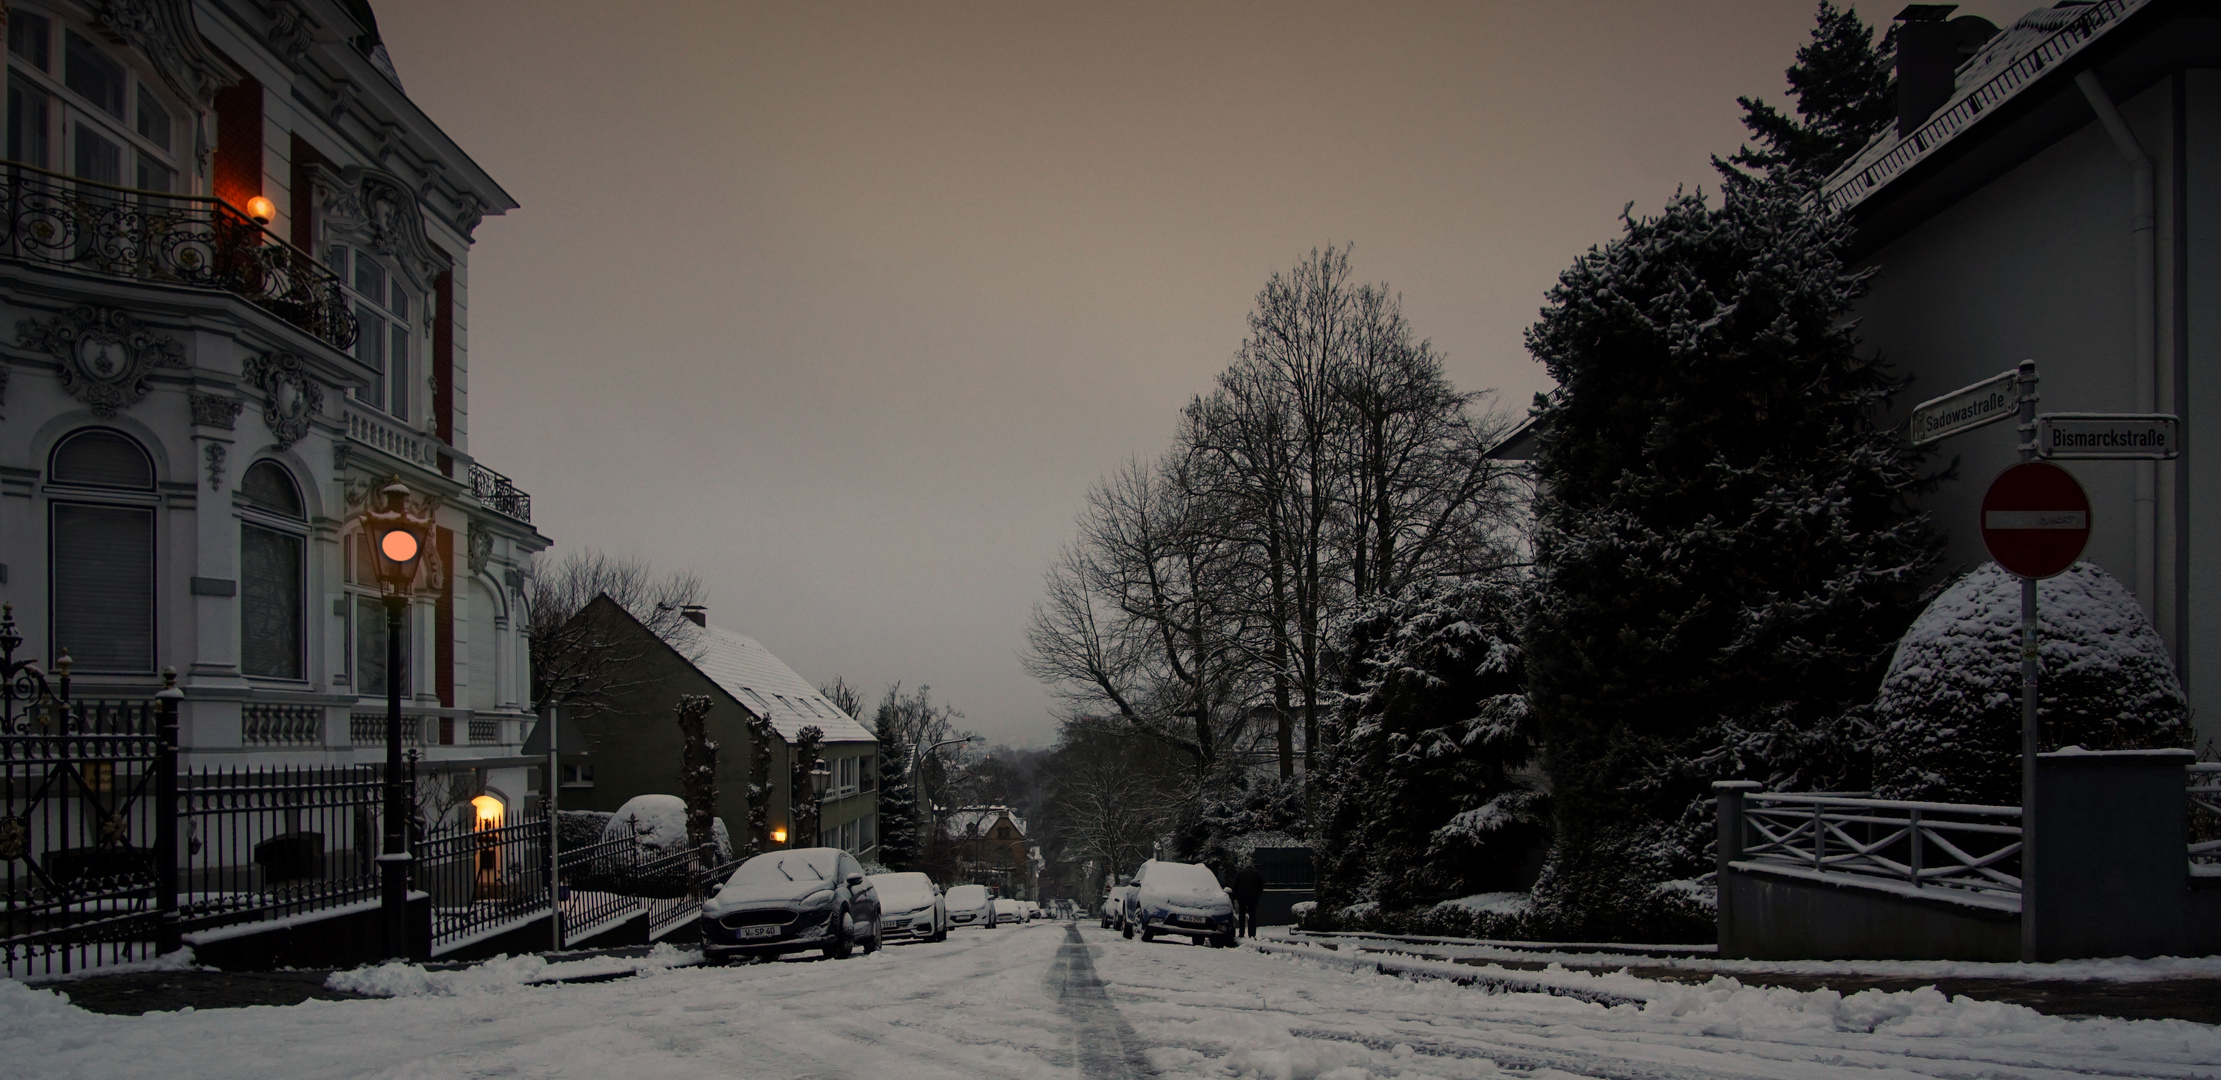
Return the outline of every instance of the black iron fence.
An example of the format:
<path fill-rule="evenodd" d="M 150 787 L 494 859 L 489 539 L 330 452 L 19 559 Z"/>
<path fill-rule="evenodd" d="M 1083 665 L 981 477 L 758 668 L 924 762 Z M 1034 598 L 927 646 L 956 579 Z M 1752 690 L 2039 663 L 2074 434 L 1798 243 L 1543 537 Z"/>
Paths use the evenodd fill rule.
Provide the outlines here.
<path fill-rule="evenodd" d="M 474 821 L 431 831 L 413 845 L 416 858 L 415 887 L 431 895 L 434 952 L 545 915 L 549 912 L 547 843 L 550 831 L 545 817 L 535 817 L 497 826 Z"/>
<path fill-rule="evenodd" d="M 378 898 L 379 873 L 375 858 L 380 846 L 383 793 L 381 766 L 243 767 L 195 770 L 180 776 L 177 812 L 182 823 L 178 858 L 183 869 L 178 902 L 184 929 L 192 930 L 290 916 Z"/>
<path fill-rule="evenodd" d="M 351 346 L 360 330 L 336 274 L 304 252 L 270 234 L 262 225 L 218 199 L 123 188 L 10 162 L 0 172 L 5 184 L 6 234 L 0 237 L 0 255 L 113 277 L 215 288 L 232 292 L 341 350 Z"/>

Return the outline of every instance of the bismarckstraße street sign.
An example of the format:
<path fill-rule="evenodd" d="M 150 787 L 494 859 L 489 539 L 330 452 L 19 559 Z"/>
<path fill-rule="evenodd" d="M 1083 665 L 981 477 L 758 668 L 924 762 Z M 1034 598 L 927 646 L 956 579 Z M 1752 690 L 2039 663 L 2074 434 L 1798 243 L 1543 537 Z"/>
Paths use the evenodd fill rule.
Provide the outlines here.
<path fill-rule="evenodd" d="M 2015 416 L 2019 399 L 2017 370 L 2007 372 L 1921 403 L 1913 409 L 1910 422 L 1910 437 L 1913 445 L 1919 445 Z"/>
<path fill-rule="evenodd" d="M 2087 495 L 2072 475 L 2059 466 L 2040 461 L 2024 461 L 2007 468 L 1991 483 L 1981 505 L 1981 535 L 1991 556 L 2006 570 L 2025 578 L 2038 579 L 2052 577 L 2068 569 L 2084 550 L 2090 531 L 2090 505 Z"/>
<path fill-rule="evenodd" d="M 2049 459 L 2136 459 L 2171 460 L 2179 455 L 2179 418 L 2169 414 L 2115 413 L 2052 413 L 2038 416 L 2036 446 L 2039 456 Z"/>

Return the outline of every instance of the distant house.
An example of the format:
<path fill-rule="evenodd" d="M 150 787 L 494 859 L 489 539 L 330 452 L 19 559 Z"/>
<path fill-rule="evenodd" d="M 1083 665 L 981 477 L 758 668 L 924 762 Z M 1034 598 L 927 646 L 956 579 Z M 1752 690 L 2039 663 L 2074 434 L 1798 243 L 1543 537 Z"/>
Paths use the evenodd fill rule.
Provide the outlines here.
<path fill-rule="evenodd" d="M 942 834 L 962 849 L 965 871 L 973 882 L 997 886 L 1002 896 L 1026 899 L 1035 898 L 1038 883 L 1036 859 L 1024 820 L 1006 806 L 965 806 L 940 812 Z"/>
<path fill-rule="evenodd" d="M 2067 462 L 2093 503 L 2087 557 L 2131 587 L 2169 647 L 2191 698 L 2200 744 L 2221 737 L 2221 564 L 2212 559 L 2221 527 L 2221 428 L 2208 429 L 2221 414 L 2221 251 L 2211 241 L 2221 222 L 2221 8 L 2191 0 L 2105 0 L 2041 7 L 2000 28 L 1967 17 L 1945 21 L 1943 5 L 1908 7 L 1898 28 L 1900 117 L 1825 182 L 1823 197 L 1855 222 L 1854 258 L 1880 271 L 1858 311 L 1865 346 L 1917 381 L 1895 406 L 1901 421 L 1912 404 L 2035 359 L 2040 370 L 2040 412 L 2162 412 L 2182 415 L 2184 454 L 2170 462 Z M 1958 458 L 1957 476 L 1922 499 L 1949 534 L 1947 563 L 1956 570 L 1986 561 L 1976 514 L 1990 479 L 2016 459 L 2016 435 L 2009 421 L 1944 441 L 1942 461 Z"/>
<path fill-rule="evenodd" d="M 629 636 L 642 658 L 609 707 L 562 718 L 582 736 L 585 755 L 580 765 L 564 765 L 560 806 L 613 812 L 634 796 L 653 793 L 678 794 L 682 741 L 674 710 L 682 695 L 704 695 L 713 702 L 706 723 L 709 738 L 717 744 L 717 812 L 738 844 L 744 844 L 749 830 L 748 786 L 755 748 L 750 718 L 767 720 L 779 738 L 771 745 L 767 829 L 787 839 L 770 847 L 835 846 L 868 859 L 877 845 L 876 743 L 871 733 L 839 709 L 752 637 L 707 624 L 705 610 L 691 607 L 676 639 L 665 643 L 619 605 L 603 595 L 573 617 L 600 623 L 596 633 L 621 642 Z M 806 813 L 798 825 L 795 809 L 808 806 L 809 792 L 793 790 L 794 741 L 812 725 L 823 733 L 819 754 L 831 773 L 814 832 Z"/>

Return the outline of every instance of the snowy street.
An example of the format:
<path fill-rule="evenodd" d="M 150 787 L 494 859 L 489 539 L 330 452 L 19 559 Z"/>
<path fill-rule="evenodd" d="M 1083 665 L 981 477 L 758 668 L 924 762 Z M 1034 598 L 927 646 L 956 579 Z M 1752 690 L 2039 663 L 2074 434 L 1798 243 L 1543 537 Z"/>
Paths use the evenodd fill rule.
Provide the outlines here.
<path fill-rule="evenodd" d="M 608 982 L 527 986 L 551 970 L 529 956 L 448 974 L 405 967 L 340 976 L 349 985 L 399 994 L 394 998 L 118 1017 L 83 1012 L 48 991 L 0 982 L 0 1055 L 11 1077 L 654 1077 L 873 1078 L 1121 1076 L 1302 1078 L 1552 1076 L 1628 1078 L 1729 1077 L 2221 1077 L 2221 1029 L 2182 1021 L 2071 1020 L 1924 991 L 1851 994 L 1658 983 L 1621 975 L 1461 969 L 1479 975 L 1545 982 L 1591 999 L 1482 989 L 1378 974 L 1362 964 L 1246 948 L 1236 951 L 1124 940 L 1094 923 L 1047 923 L 957 934 L 947 943 L 898 946 L 840 963 L 811 960 L 717 968 L 678 965 Z M 663 963 L 691 964 L 691 954 L 665 951 Z"/>

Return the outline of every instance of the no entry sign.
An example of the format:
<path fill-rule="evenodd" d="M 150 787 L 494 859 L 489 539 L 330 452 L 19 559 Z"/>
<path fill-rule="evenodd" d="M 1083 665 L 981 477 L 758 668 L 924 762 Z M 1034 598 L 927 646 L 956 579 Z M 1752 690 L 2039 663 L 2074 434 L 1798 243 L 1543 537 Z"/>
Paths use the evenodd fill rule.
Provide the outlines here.
<path fill-rule="evenodd" d="M 2090 527 L 2090 503 L 2080 484 L 2066 470 L 2046 462 L 2030 461 L 2010 466 L 1992 482 L 1982 502 L 1982 535 L 1989 553 L 2005 570 L 2025 578 L 2042 579 L 2062 573 L 2083 553 Z"/>

